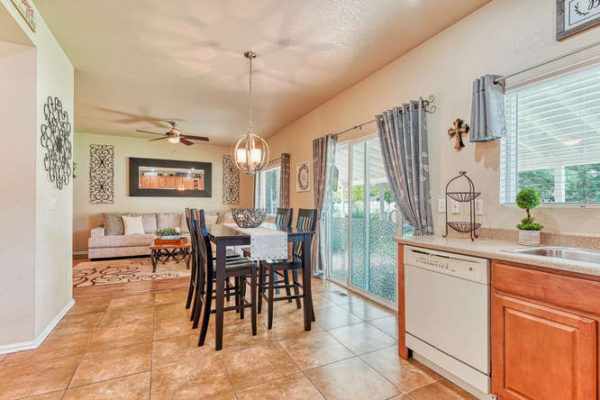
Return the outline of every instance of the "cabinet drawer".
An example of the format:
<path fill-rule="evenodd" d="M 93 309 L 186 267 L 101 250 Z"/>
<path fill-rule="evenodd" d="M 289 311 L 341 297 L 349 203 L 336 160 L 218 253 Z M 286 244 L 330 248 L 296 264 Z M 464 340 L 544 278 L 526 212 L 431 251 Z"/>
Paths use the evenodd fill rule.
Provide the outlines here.
<path fill-rule="evenodd" d="M 494 289 L 563 307 L 597 315 L 600 315 L 600 282 L 531 269 L 521 266 L 514 266 L 504 262 L 494 260 L 492 264 L 492 284 Z"/>

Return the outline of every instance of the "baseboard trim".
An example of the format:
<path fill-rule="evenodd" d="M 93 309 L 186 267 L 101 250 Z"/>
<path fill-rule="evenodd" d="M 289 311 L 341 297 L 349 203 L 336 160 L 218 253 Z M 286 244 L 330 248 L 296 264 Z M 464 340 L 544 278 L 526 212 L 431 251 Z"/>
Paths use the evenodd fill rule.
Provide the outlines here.
<path fill-rule="evenodd" d="M 88 255 L 88 251 L 73 251 L 72 255 L 75 256 L 86 256 Z"/>
<path fill-rule="evenodd" d="M 0 345 L 0 354 L 11 353 L 26 350 L 34 349 L 40 346 L 47 337 L 66 314 L 72 307 L 75 303 L 74 299 L 71 299 L 65 306 L 36 338 L 35 340 L 15 343 L 12 344 Z"/>

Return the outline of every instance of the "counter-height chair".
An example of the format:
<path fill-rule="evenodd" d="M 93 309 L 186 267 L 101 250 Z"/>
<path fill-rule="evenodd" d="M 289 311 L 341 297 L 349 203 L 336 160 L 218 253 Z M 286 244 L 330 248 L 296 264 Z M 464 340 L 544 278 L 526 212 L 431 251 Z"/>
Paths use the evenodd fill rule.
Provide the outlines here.
<path fill-rule="evenodd" d="M 286 300 L 291 301 L 295 298 L 298 310 L 302 307 L 301 302 L 302 295 L 299 289 L 304 287 L 298 282 L 298 271 L 303 268 L 304 247 L 302 242 L 294 242 L 292 249 L 292 253 L 288 260 L 270 260 L 262 261 L 260 265 L 259 278 L 259 288 L 258 313 L 262 312 L 262 301 L 264 296 L 268 304 L 268 329 L 272 328 L 274 302 Z M 315 231 L 317 220 L 317 209 L 299 209 L 297 224 L 297 230 Z M 286 288 L 286 296 L 275 297 L 276 288 Z M 293 282 L 290 284 L 288 280 L 289 272 L 291 270 Z M 284 281 L 276 281 L 276 276 L 283 277 Z M 293 288 L 294 293 L 292 296 L 290 290 Z M 312 304 L 306 305 L 303 306 L 308 306 L 312 308 Z"/>
<path fill-rule="evenodd" d="M 216 273 L 215 269 L 216 263 L 212 253 L 212 249 L 205 222 L 204 210 L 196 210 L 193 217 L 198 249 L 197 283 L 202 286 L 204 290 L 197 290 L 195 300 L 196 312 L 193 316 L 194 328 L 200 323 L 198 346 L 204 345 L 211 314 L 221 314 L 227 311 L 236 311 L 240 313 L 240 318 L 244 319 L 244 308 L 251 308 L 251 319 L 252 335 L 257 335 L 257 315 L 256 306 L 257 286 L 256 277 L 258 265 L 247 258 L 241 257 L 233 259 L 227 259 L 225 265 L 226 283 L 230 278 L 234 278 L 235 284 L 232 288 L 225 287 L 225 293 L 233 293 L 235 297 L 235 305 L 216 309 L 211 308 L 217 292 L 215 285 L 220 283 L 215 281 Z M 250 302 L 245 297 L 245 287 L 249 280 L 251 295 Z M 222 337 L 222 326 L 220 326 L 221 331 L 216 333 L 216 337 Z"/>
<path fill-rule="evenodd" d="M 198 259 L 198 250 L 194 216 L 195 209 L 186 208 L 184 215 L 186 219 L 186 223 L 190 237 L 192 248 L 190 258 L 191 256 L 191 271 L 187 298 L 185 308 L 189 309 L 192 303 L 193 298 L 195 291 L 200 287 L 196 284 Z M 230 260 L 240 258 L 240 255 L 232 251 L 227 253 L 227 259 Z M 226 283 L 228 291 L 228 301 L 230 298 L 229 292 L 233 289 L 231 284 L 228 280 Z M 194 306 L 191 313 L 190 320 L 193 320 L 193 316 L 197 311 Z"/>

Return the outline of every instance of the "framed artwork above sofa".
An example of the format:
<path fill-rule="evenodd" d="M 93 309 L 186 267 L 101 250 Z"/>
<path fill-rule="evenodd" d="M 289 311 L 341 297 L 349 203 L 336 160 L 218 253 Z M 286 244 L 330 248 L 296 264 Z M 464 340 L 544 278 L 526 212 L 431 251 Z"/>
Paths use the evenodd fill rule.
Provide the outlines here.
<path fill-rule="evenodd" d="M 212 163 L 190 161 L 140 158 L 129 158 L 129 196 L 163 197 L 212 197 Z"/>

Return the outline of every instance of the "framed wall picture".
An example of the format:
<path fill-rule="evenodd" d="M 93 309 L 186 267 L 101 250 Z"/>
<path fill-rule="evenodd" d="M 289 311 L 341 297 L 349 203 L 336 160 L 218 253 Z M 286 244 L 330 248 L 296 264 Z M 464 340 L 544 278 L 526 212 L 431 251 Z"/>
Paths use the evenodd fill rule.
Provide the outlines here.
<path fill-rule="evenodd" d="M 129 158 L 129 196 L 165 197 L 211 197 L 212 189 L 212 164 L 207 162 L 185 161 L 159 159 Z"/>
<path fill-rule="evenodd" d="M 561 40 L 565 38 L 583 31 L 599 24 L 600 24 L 600 0 L 556 0 L 556 12 L 557 18 L 556 23 L 557 35 L 556 33 L 557 40 Z"/>
<path fill-rule="evenodd" d="M 305 161 L 307 162 L 300 163 L 296 165 L 296 192 L 306 192 L 310 191 L 311 178 L 310 167 L 310 161 Z"/>

